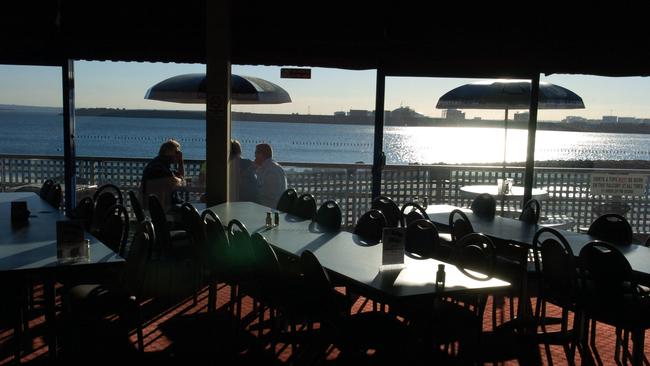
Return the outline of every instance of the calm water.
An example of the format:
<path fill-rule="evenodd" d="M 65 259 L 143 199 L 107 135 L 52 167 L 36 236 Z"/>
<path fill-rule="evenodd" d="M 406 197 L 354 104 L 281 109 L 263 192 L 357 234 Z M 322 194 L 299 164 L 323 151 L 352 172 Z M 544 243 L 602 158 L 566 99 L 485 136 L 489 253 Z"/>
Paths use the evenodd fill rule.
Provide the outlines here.
<path fill-rule="evenodd" d="M 372 163 L 373 139 L 373 126 L 360 126 L 233 121 L 232 135 L 241 141 L 245 156 L 252 157 L 255 144 L 266 141 L 273 146 L 276 159 L 282 161 L 348 163 L 361 162 Z M 175 138 L 181 143 L 186 158 L 203 160 L 205 152 L 205 122 L 198 120 L 97 117 L 77 117 L 77 155 L 83 156 L 153 157 L 161 143 L 168 138 Z M 389 163 L 398 164 L 421 163 L 471 163 L 500 162 L 503 158 L 504 130 L 497 128 L 397 127 L 386 127 L 384 135 L 384 149 Z M 536 145 L 536 160 L 650 160 L 650 135 L 563 132 L 557 131 L 538 131 Z M 0 128 L 1 134 L 0 154 L 62 155 L 62 116 L 52 113 L 0 111 Z M 527 132 L 520 130 L 508 130 L 507 153 L 508 161 L 525 161 Z"/>

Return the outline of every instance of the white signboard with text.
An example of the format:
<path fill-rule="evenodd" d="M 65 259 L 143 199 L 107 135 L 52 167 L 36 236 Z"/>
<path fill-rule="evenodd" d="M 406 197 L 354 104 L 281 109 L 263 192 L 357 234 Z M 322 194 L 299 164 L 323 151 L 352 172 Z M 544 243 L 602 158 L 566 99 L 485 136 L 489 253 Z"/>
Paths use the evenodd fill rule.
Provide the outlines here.
<path fill-rule="evenodd" d="M 646 190 L 647 176 L 639 174 L 620 174 L 594 173 L 591 176 L 591 185 L 590 189 L 592 195 L 606 195 L 629 196 L 646 196 Z"/>

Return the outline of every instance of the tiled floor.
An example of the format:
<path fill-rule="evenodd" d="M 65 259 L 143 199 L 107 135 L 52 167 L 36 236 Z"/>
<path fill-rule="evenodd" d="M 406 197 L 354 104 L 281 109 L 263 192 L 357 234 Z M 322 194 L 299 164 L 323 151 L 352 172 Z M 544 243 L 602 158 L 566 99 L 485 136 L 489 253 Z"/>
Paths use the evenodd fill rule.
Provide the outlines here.
<path fill-rule="evenodd" d="M 77 360 L 83 352 L 79 352 L 79 345 L 90 351 L 94 363 L 121 358 L 126 358 L 148 362 L 185 363 L 189 360 L 205 359 L 206 355 L 212 360 L 219 360 L 219 364 L 247 365 L 300 363 L 305 360 L 293 358 L 291 345 L 276 344 L 276 352 L 272 352 L 270 343 L 261 341 L 256 337 L 257 331 L 240 331 L 226 309 L 230 292 L 228 286 L 220 285 L 218 296 L 218 310 L 215 315 L 207 313 L 207 288 L 200 292 L 196 303 L 190 298 L 172 305 L 161 306 L 156 300 L 143 304 L 146 323 L 144 331 L 145 343 L 145 352 L 141 354 L 135 349 L 136 337 L 132 332 L 128 341 L 116 330 L 114 325 L 88 329 L 79 338 L 80 331 L 65 325 L 65 317 L 59 314 L 59 332 L 64 335 L 62 340 L 61 361 Z M 498 341 L 487 346 L 492 352 L 508 353 L 519 351 L 528 358 L 520 360 L 510 360 L 498 363 L 507 365 L 528 364 L 538 358 L 545 364 L 567 364 L 562 346 L 526 345 L 512 339 Z M 44 340 L 44 317 L 37 311 L 29 323 L 30 328 L 25 338 L 22 362 L 30 364 L 48 364 L 47 349 Z M 597 331 L 597 348 L 604 365 L 614 364 L 614 329 L 600 324 Z M 330 346 L 326 357 L 320 360 L 318 364 L 367 364 L 366 358 L 361 360 L 344 356 L 334 347 Z M 12 363 L 12 331 L 4 328 L 0 330 L 0 364 Z M 491 320 L 492 308 L 489 300 L 484 319 L 484 331 L 492 331 Z M 248 298 L 244 300 L 243 315 L 252 311 L 252 301 Z M 355 302 L 353 310 L 358 311 L 362 301 Z M 576 363 L 580 365 L 580 356 L 576 355 Z M 364 310 L 371 310 L 371 305 L 367 304 Z M 490 338 L 486 338 L 486 343 L 491 343 Z M 250 327 L 255 328 L 256 320 Z"/>

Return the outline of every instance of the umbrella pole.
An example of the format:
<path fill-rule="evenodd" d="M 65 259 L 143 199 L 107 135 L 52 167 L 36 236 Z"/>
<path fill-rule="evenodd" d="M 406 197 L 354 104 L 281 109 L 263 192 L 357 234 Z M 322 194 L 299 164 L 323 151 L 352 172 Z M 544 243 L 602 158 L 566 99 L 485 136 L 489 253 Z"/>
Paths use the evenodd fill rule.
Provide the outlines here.
<path fill-rule="evenodd" d="M 504 129 L 504 150 L 503 154 L 502 173 L 502 178 L 505 185 L 506 173 L 506 161 L 507 143 L 507 139 L 508 117 L 508 109 L 506 106 L 505 110 Z M 501 214 L 503 215 L 504 208 L 505 194 L 501 195 Z"/>
<path fill-rule="evenodd" d="M 502 178 L 504 178 L 505 180 L 506 162 L 507 142 L 507 138 L 508 118 L 508 108 L 505 109 L 504 130 L 504 138 L 503 167 Z"/>

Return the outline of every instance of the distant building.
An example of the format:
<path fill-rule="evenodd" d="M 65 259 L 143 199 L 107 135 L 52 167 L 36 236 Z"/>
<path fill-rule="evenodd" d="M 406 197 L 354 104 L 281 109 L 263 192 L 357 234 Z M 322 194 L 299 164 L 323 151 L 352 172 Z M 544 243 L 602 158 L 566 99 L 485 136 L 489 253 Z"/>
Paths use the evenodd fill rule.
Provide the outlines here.
<path fill-rule="evenodd" d="M 618 123 L 624 123 L 633 124 L 641 122 L 636 118 L 634 117 L 618 117 Z"/>
<path fill-rule="evenodd" d="M 562 120 L 562 122 L 569 123 L 583 123 L 587 122 L 587 119 L 583 117 L 579 116 L 567 116 L 566 118 Z"/>
<path fill-rule="evenodd" d="M 602 123 L 607 124 L 613 124 L 618 122 L 618 117 L 616 116 L 609 115 L 607 116 L 603 116 L 602 119 Z"/>
<path fill-rule="evenodd" d="M 443 110 L 442 114 L 442 118 L 448 120 L 465 120 L 465 113 L 460 111 L 461 110 L 453 109 L 446 109 L 448 110 Z"/>
<path fill-rule="evenodd" d="M 517 122 L 528 122 L 529 120 L 529 112 L 518 112 L 514 114 L 513 120 Z"/>
<path fill-rule="evenodd" d="M 366 110 L 362 110 L 350 109 L 349 113 L 348 111 L 348 116 L 353 117 L 366 117 L 370 115 L 370 111 Z"/>

